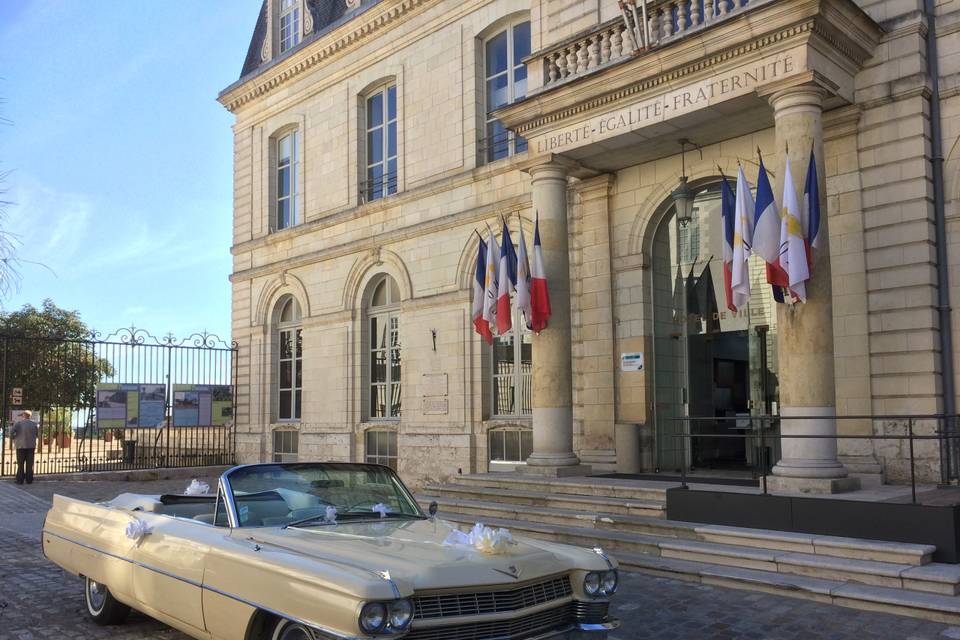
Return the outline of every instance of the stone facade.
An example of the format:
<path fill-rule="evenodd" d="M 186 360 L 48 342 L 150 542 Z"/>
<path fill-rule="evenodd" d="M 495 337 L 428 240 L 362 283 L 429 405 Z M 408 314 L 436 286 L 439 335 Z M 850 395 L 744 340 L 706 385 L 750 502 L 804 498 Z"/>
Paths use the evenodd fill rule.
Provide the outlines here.
<path fill-rule="evenodd" d="M 931 128 L 931 87 L 926 66 L 927 23 L 922 0 L 753 0 L 737 8 L 724 0 L 651 2 L 651 50 L 635 55 L 616 0 L 385 0 L 363 3 L 326 25 L 314 17 L 299 46 L 277 53 L 270 27 L 253 44 L 264 60 L 219 96 L 236 118 L 232 330 L 238 345 L 238 452 L 242 461 L 272 460 L 274 429 L 297 430 L 299 459 L 364 460 L 367 429 L 396 432 L 398 469 L 413 484 L 489 469 L 488 431 L 505 427 L 534 428 L 534 455 L 565 447 L 595 471 L 649 471 L 658 466 L 654 307 L 655 238 L 681 174 L 699 186 L 736 173 L 739 162 L 753 182 L 760 148 L 776 183 L 782 183 L 784 141 L 805 140 L 803 148 L 790 149 L 795 179 L 802 192 L 807 148 L 819 149 L 824 211 L 829 222 L 829 256 L 819 264 L 824 281 L 799 319 L 781 312 L 779 326 L 821 337 L 832 327 L 833 340 L 819 365 L 781 329 L 778 354 L 798 370 L 778 374 L 782 401 L 798 408 L 835 407 L 839 416 L 937 413 L 943 410 Z M 546 168 L 566 195 L 565 225 L 545 234 L 546 253 L 562 232 L 569 266 L 570 401 L 553 398 L 546 376 L 563 372 L 563 355 L 537 366 L 549 352 L 550 329 L 533 339 L 533 416 L 494 417 L 490 350 L 472 330 L 470 295 L 479 235 L 506 218 L 516 241 L 520 223 L 530 244 L 537 209 L 558 195 L 555 186 L 536 187 Z M 496 113 L 505 124 L 529 140 L 529 150 L 484 163 L 485 109 L 484 44 L 492 35 L 529 18 L 531 55 L 526 60 L 528 98 Z M 960 233 L 957 228 L 960 121 L 960 0 L 936 2 L 951 299 L 960 297 Z M 402 418 L 393 421 L 370 418 L 369 315 L 371 284 L 384 273 L 393 278 L 399 290 L 399 328 L 402 347 Z M 365 202 L 365 101 L 372 89 L 396 85 L 396 194 Z M 292 295 L 302 315 L 302 404 L 300 420 L 278 420 L 277 305 Z M 891 481 L 910 476 L 905 442 L 843 439 L 837 444 L 840 461 L 856 473 L 883 471 Z M 292 130 L 298 133 L 296 205 L 298 225 L 275 230 L 277 141 Z M 816 88 L 818 121 L 807 132 L 787 128 L 783 94 L 798 87 Z M 843 435 L 894 434 L 905 431 L 904 421 L 857 419 L 827 425 Z M 936 441 L 917 442 L 917 470 L 925 481 L 940 477 L 940 454 Z M 646 353 L 645 371 L 621 371 L 620 353 Z M 565 410 L 571 414 L 572 437 L 553 433 Z M 681 157 L 678 138 L 688 138 L 700 148 Z M 916 433 L 931 433 L 936 423 L 919 420 Z M 261 19 L 277 14 L 268 0 Z"/>

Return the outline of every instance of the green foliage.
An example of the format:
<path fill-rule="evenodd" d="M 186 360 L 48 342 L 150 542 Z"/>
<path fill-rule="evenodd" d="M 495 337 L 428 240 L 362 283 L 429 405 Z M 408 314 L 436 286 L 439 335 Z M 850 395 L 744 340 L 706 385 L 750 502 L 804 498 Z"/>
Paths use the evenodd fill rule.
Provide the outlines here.
<path fill-rule="evenodd" d="M 96 386 L 102 378 L 112 376 L 115 371 L 110 362 L 96 355 L 89 341 L 90 331 L 77 312 L 61 309 L 47 298 L 40 309 L 28 304 L 18 311 L 0 313 L 0 338 L 6 361 L 3 366 L 7 393 L 14 387 L 23 387 L 23 407 L 41 410 L 44 424 L 48 420 L 54 424 L 68 426 L 72 416 L 71 408 L 92 407 L 95 403 Z"/>

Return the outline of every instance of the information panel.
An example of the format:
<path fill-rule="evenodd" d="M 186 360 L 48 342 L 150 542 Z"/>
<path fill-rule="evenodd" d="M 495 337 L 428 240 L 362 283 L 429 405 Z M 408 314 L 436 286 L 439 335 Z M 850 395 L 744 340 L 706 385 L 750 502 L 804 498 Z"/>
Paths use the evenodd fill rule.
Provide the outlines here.
<path fill-rule="evenodd" d="M 106 429 L 141 427 L 155 428 L 164 426 L 166 422 L 165 410 L 167 393 L 165 384 L 100 384 L 97 389 L 97 429 Z"/>
<path fill-rule="evenodd" d="M 174 385 L 173 406 L 173 426 L 224 425 L 233 421 L 232 387 L 228 385 Z"/>

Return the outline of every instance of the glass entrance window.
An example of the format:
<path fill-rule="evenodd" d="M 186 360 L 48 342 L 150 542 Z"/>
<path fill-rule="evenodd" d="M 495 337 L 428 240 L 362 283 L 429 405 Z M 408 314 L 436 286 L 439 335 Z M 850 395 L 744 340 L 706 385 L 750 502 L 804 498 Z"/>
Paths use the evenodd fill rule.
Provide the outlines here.
<path fill-rule="evenodd" d="M 492 371 L 493 417 L 498 418 L 528 416 L 532 415 L 532 340 L 531 333 L 525 326 L 522 314 L 514 305 L 513 329 L 502 336 L 495 336 L 492 348 Z"/>
<path fill-rule="evenodd" d="M 752 422 L 750 416 L 769 415 L 777 412 L 777 314 L 771 286 L 767 285 L 763 260 L 755 255 L 750 260 L 751 297 L 747 305 L 735 313 L 727 309 L 724 288 L 723 245 L 720 186 L 718 182 L 697 187 L 692 219 L 682 226 L 669 209 L 654 235 L 652 281 L 654 313 L 654 385 L 657 467 L 664 472 L 678 471 L 682 466 L 695 470 L 719 470 L 749 473 L 760 459 L 759 439 L 695 437 L 688 440 L 677 436 L 692 434 L 697 436 L 759 434 L 760 422 Z M 767 451 L 765 456 L 775 461 L 774 451 Z"/>

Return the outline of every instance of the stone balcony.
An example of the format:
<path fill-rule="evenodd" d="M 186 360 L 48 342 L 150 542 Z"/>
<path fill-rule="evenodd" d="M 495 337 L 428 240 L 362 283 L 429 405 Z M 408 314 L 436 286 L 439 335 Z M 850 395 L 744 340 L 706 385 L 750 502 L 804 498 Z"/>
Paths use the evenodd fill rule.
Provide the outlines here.
<path fill-rule="evenodd" d="M 526 59 L 531 78 L 540 78 L 540 88 L 531 91 L 531 95 L 557 88 L 567 83 L 601 71 L 636 56 L 662 48 L 717 24 L 734 19 L 749 10 L 776 0 L 648 0 L 646 7 L 646 27 L 644 31 L 642 0 L 624 1 L 631 25 L 621 15 L 534 53 Z"/>

